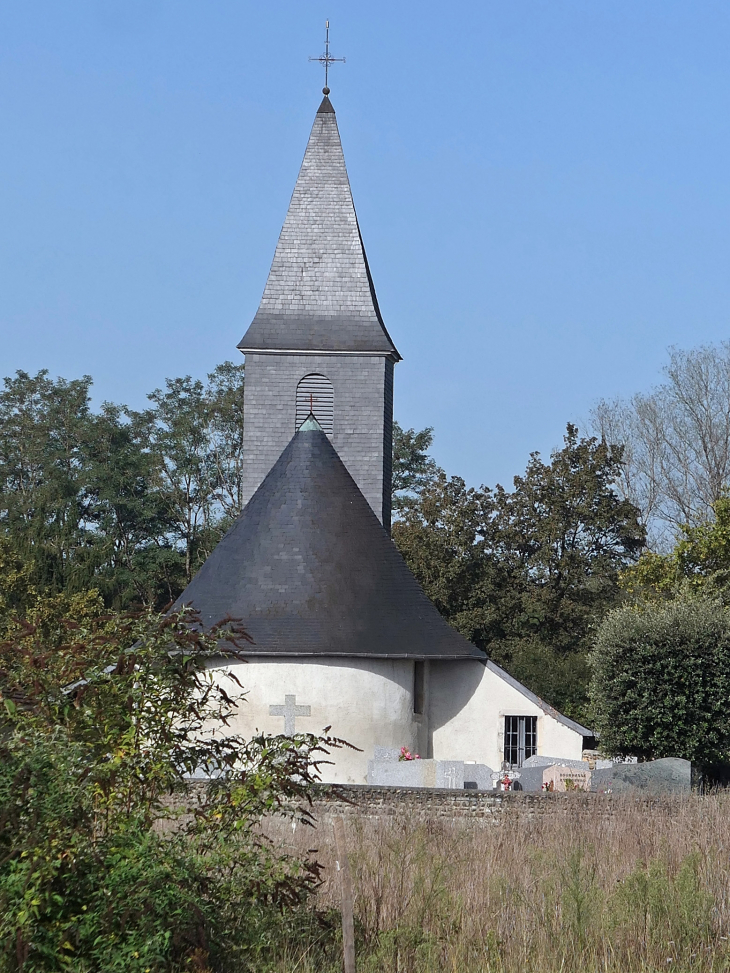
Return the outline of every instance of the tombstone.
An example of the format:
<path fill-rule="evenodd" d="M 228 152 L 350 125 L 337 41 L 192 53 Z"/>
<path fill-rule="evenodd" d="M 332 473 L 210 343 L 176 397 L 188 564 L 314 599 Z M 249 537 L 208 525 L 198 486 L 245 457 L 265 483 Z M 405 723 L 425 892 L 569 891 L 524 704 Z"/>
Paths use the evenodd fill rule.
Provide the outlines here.
<path fill-rule="evenodd" d="M 401 751 L 397 748 L 391 748 L 376 746 L 374 749 L 374 761 L 379 763 L 382 762 L 399 762 Z"/>
<path fill-rule="evenodd" d="M 436 761 L 435 787 L 439 788 L 464 790 L 464 765 L 463 761 Z"/>
<path fill-rule="evenodd" d="M 432 760 L 415 760 L 409 761 L 391 760 L 381 761 L 371 760 L 368 764 L 367 783 L 372 786 L 413 787 L 434 787 L 436 776 L 436 762 Z"/>
<path fill-rule="evenodd" d="M 491 773 L 491 780 L 493 789 L 500 791 L 511 790 L 523 790 L 522 785 L 515 787 L 515 783 L 520 783 L 522 776 L 522 772 L 515 770 L 504 770 Z M 505 788 L 504 783 L 506 777 L 509 783 L 509 787 Z"/>
<path fill-rule="evenodd" d="M 543 755 L 534 755 L 525 760 L 523 764 L 523 768 L 556 766 L 569 767 L 581 770 L 585 770 L 590 769 L 587 761 L 555 757 Z"/>
<path fill-rule="evenodd" d="M 602 757 L 599 751 L 595 750 L 583 750 L 582 755 L 582 760 L 587 762 L 591 770 L 602 769 L 606 769 L 612 767 L 615 761 L 611 759 L 607 759 Z"/>
<path fill-rule="evenodd" d="M 543 785 L 546 785 L 545 789 L 558 792 L 577 791 L 590 791 L 592 774 L 586 764 L 584 770 L 576 767 L 552 765 L 543 769 Z"/>
<path fill-rule="evenodd" d="M 490 790 L 494 790 L 494 782 L 492 776 L 493 772 L 488 766 L 474 762 L 464 764 L 464 789 Z"/>
<path fill-rule="evenodd" d="M 592 790 L 602 793 L 616 793 L 643 792 L 655 794 L 689 794 L 691 790 L 691 762 L 680 758 L 662 758 L 657 760 L 640 763 L 615 763 L 609 768 L 598 769 L 593 772 Z"/>
<path fill-rule="evenodd" d="M 456 760 L 438 761 L 431 759 L 422 759 L 406 761 L 400 759 L 400 749 L 377 747 L 374 750 L 374 759 L 368 762 L 367 783 L 372 786 L 441 788 L 453 790 L 472 789 L 490 791 L 494 789 L 493 772 L 488 766 L 474 762 L 467 763 Z"/>
<path fill-rule="evenodd" d="M 543 790 L 543 775 L 545 770 L 545 766 L 527 766 L 524 763 L 521 769 L 520 782 L 524 791 L 536 793 Z"/>

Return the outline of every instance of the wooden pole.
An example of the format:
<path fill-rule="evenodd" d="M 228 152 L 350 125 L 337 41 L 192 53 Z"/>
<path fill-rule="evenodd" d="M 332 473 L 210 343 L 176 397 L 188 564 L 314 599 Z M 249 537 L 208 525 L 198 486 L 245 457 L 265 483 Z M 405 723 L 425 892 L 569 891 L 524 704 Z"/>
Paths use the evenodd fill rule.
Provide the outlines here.
<path fill-rule="evenodd" d="M 344 963 L 344 973 L 356 973 L 355 954 L 352 878 L 349 865 L 343 817 L 335 817 L 334 822 L 334 828 L 337 856 L 337 866 L 339 870 L 342 905 L 341 913 L 342 917 Z"/>

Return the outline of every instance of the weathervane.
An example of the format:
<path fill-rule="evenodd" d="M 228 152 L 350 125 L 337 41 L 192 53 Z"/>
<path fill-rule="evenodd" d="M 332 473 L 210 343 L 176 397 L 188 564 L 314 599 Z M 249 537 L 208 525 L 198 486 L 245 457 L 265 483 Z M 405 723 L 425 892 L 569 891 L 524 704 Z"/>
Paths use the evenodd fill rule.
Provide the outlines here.
<path fill-rule="evenodd" d="M 329 22 L 327 19 L 326 24 L 326 32 L 325 51 L 320 57 L 310 57 L 308 61 L 316 61 L 324 65 L 325 71 L 325 86 L 322 91 L 327 96 L 330 92 L 328 85 L 328 73 L 329 65 L 336 62 L 345 62 L 346 58 L 336 58 L 330 55 L 329 48 Z"/>

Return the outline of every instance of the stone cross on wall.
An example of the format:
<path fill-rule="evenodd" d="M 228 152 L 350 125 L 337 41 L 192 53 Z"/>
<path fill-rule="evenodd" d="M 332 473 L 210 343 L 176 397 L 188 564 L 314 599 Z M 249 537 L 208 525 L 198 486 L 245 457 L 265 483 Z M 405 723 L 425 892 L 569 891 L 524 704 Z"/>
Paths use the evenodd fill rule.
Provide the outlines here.
<path fill-rule="evenodd" d="M 279 704 L 269 706 L 269 714 L 272 716 L 284 716 L 284 735 L 291 736 L 295 734 L 295 721 L 296 717 L 307 717 L 311 716 L 311 707 L 308 705 L 296 705 L 296 695 L 285 695 L 285 701 L 283 705 Z"/>

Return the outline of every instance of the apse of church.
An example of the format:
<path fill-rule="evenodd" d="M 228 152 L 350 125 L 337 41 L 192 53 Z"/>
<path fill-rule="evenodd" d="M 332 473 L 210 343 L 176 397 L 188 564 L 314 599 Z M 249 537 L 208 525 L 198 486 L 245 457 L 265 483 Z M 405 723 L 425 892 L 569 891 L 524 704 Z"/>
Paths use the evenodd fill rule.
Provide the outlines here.
<path fill-rule="evenodd" d="M 391 484 L 393 367 L 400 357 L 382 321 L 356 215 L 334 110 L 326 94 L 315 120 L 257 314 L 238 347 L 246 356 L 244 443 L 246 457 L 243 498 L 247 503 L 311 410 L 382 524 L 389 529 Z"/>
<path fill-rule="evenodd" d="M 175 603 L 195 607 L 206 629 L 229 617 L 240 620 L 251 639 L 243 662 L 211 662 L 221 685 L 245 685 L 246 700 L 237 710 L 229 731 L 239 734 L 321 732 L 326 726 L 355 748 L 338 750 L 323 772 L 325 781 L 366 784 L 370 760 L 384 749 L 397 755 L 402 748 L 443 761 L 461 760 L 497 768 L 505 751 L 505 726 L 533 726 L 532 741 L 537 751 L 580 759 L 582 741 L 591 732 L 554 711 L 498 667 L 446 622 L 424 593 L 389 536 L 391 477 L 393 368 L 400 357 L 382 321 L 356 217 L 335 116 L 327 91 L 318 111 L 258 311 L 239 346 L 246 356 L 244 509 Z"/>

